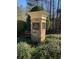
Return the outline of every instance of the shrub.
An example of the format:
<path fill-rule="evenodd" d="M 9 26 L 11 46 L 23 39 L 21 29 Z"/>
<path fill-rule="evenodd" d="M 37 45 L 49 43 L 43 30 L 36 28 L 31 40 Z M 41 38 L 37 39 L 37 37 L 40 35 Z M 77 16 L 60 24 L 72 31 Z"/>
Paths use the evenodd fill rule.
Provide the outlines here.
<path fill-rule="evenodd" d="M 45 59 L 45 55 L 44 46 L 40 46 L 36 47 L 36 48 L 32 50 L 32 55 L 31 59 Z"/>
<path fill-rule="evenodd" d="M 61 58 L 61 44 L 60 35 L 57 35 L 51 34 L 46 36 L 45 45 L 45 49 L 47 53 L 50 57 L 50 58 L 59 59 Z"/>
<path fill-rule="evenodd" d="M 31 59 L 53 59 L 53 58 L 55 51 L 54 53 L 54 48 L 51 44 L 47 43 L 49 44 L 41 44 L 32 50 L 32 55 L 31 53 L 32 57 Z"/>
<path fill-rule="evenodd" d="M 58 42 L 54 41 L 52 42 L 51 42 L 45 45 L 45 49 L 47 53 L 47 54 L 50 58 L 59 59 L 60 59 L 61 55 L 61 48 L 58 44 Z"/>
<path fill-rule="evenodd" d="M 37 11 L 43 10 L 43 8 L 39 6 L 37 6 L 33 7 L 30 11 L 30 12 Z"/>
<path fill-rule="evenodd" d="M 17 44 L 17 59 L 30 59 L 31 56 L 30 51 L 30 46 L 24 42 L 21 42 Z"/>
<path fill-rule="evenodd" d="M 26 29 L 26 23 L 23 21 L 18 20 L 17 23 L 17 34 L 20 35 L 20 33 L 24 32 Z"/>

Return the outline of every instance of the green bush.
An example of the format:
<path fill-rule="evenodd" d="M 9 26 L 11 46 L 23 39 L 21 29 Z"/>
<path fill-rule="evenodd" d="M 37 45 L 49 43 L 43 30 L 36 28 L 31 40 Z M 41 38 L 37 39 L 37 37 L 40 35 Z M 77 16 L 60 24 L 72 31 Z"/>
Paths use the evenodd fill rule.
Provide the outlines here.
<path fill-rule="evenodd" d="M 31 59 L 46 59 L 45 56 L 44 46 L 39 46 L 37 47 L 32 50 L 32 54 L 30 55 L 32 55 Z"/>
<path fill-rule="evenodd" d="M 37 45 L 29 44 L 29 46 L 26 42 L 25 44 L 26 40 L 25 42 L 19 42 L 17 46 L 19 47 L 17 47 L 18 49 L 18 59 L 60 59 L 61 57 L 61 41 L 62 40 L 58 39 L 60 36 L 61 35 L 57 35 L 49 34 L 51 35 L 47 35 L 46 38 L 45 43 L 40 43 Z M 57 37 L 58 38 L 56 38 L 56 37 Z"/>
<path fill-rule="evenodd" d="M 57 51 L 60 51 L 58 47 L 60 46 L 58 46 L 54 43 L 50 42 L 51 43 L 40 45 L 37 47 L 32 49 L 34 50 L 30 50 L 32 51 L 31 56 L 32 56 L 31 59 L 59 59 L 60 57 L 60 52 Z M 58 57 L 58 55 L 59 55 L 59 56 Z"/>
<path fill-rule="evenodd" d="M 50 57 L 50 58 L 59 59 L 61 58 L 61 42 L 60 37 L 62 36 L 54 34 L 49 34 L 51 35 L 47 35 L 45 41 L 45 47 L 46 51 Z"/>
<path fill-rule="evenodd" d="M 37 11 L 43 10 L 43 8 L 39 6 L 37 6 L 33 7 L 30 11 L 30 12 Z"/>
<path fill-rule="evenodd" d="M 55 42 L 51 42 L 45 45 L 45 49 L 47 54 L 49 57 L 49 58 L 56 59 L 60 59 L 61 55 L 61 50 L 59 49 L 61 49 L 59 45 L 58 46 L 57 42 L 53 41 Z"/>
<path fill-rule="evenodd" d="M 17 33 L 18 35 L 26 30 L 26 22 L 18 20 L 17 23 Z"/>
<path fill-rule="evenodd" d="M 23 42 L 19 42 L 17 45 L 17 59 L 30 59 L 31 57 L 30 51 L 30 47 L 27 43 Z"/>

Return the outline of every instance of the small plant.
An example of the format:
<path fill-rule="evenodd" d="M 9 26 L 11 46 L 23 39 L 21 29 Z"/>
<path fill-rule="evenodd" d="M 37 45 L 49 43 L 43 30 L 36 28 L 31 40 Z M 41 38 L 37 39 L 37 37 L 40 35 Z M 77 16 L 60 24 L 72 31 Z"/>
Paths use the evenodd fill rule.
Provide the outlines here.
<path fill-rule="evenodd" d="M 23 42 L 19 42 L 17 45 L 17 59 L 30 59 L 31 56 L 30 51 L 30 47 L 27 43 Z"/>

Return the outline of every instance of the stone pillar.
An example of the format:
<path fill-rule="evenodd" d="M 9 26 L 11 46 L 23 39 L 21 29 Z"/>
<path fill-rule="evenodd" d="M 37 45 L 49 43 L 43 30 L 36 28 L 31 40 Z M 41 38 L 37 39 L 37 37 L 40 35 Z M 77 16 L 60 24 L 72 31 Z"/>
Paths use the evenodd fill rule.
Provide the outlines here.
<path fill-rule="evenodd" d="M 38 11 L 34 12 L 30 12 L 29 14 L 31 17 L 31 38 L 33 42 L 43 42 L 45 39 L 46 27 L 46 18 L 48 14 L 46 13 L 48 12 L 42 11 Z"/>

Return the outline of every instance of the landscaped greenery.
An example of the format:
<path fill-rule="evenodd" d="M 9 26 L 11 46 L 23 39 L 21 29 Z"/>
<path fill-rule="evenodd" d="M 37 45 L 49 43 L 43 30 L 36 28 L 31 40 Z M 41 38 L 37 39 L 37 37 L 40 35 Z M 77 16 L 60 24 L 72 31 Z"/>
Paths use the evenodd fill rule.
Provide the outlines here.
<path fill-rule="evenodd" d="M 17 45 L 17 59 L 30 59 L 31 58 L 30 49 L 30 45 L 26 44 L 28 43 L 23 42 L 19 42 Z"/>
<path fill-rule="evenodd" d="M 26 22 L 19 20 L 17 22 L 17 36 L 18 36 L 23 32 L 26 30 Z"/>
<path fill-rule="evenodd" d="M 21 39 L 19 38 L 18 44 L 17 47 L 18 52 L 17 50 L 18 54 L 18 58 L 21 59 L 29 58 L 32 59 L 60 59 L 61 58 L 60 54 L 61 56 L 61 42 L 60 44 L 61 37 L 60 39 L 61 35 L 59 34 L 48 34 L 50 35 L 46 35 L 46 38 L 44 42 L 42 43 L 37 44 L 37 46 L 35 43 L 35 45 L 31 43 L 30 44 L 31 39 L 29 38 L 22 39 L 21 37 Z M 20 42 L 20 40 L 21 40 L 21 41 Z M 29 40 L 29 43 L 28 41 Z"/>

